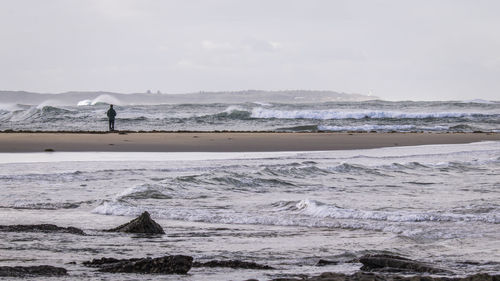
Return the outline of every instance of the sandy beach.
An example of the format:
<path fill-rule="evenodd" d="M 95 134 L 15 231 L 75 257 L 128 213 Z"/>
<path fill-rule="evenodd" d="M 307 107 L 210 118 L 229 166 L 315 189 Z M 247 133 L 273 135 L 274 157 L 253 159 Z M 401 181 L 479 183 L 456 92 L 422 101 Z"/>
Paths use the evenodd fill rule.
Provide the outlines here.
<path fill-rule="evenodd" d="M 40 152 L 49 150 L 58 151 L 101 151 L 134 152 L 240 152 L 267 151 L 311 151 L 334 150 L 366 149 L 384 147 L 424 145 L 431 144 L 450 144 L 467 143 L 483 141 L 500 141 L 500 133 L 253 133 L 231 132 L 213 133 L 195 132 L 186 133 L 164 132 L 160 133 L 152 132 L 150 133 L 104 133 L 100 134 L 90 133 L 0 133 L 0 152 Z"/>

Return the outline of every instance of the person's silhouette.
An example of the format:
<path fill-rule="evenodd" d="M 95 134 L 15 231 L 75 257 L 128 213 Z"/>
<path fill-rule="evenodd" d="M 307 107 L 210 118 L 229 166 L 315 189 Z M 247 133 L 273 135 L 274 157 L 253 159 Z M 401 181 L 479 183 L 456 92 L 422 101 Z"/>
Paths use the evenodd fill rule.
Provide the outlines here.
<path fill-rule="evenodd" d="M 113 105 L 111 103 L 110 107 L 107 112 L 107 116 L 109 120 L 109 131 L 114 131 L 114 124 L 116 113 L 117 112 L 113 109 Z"/>

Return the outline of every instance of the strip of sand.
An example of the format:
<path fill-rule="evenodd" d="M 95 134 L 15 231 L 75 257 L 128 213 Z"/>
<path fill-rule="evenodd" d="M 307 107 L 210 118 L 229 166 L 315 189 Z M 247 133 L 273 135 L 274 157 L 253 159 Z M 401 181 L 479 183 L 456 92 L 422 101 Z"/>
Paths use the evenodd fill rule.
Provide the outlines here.
<path fill-rule="evenodd" d="M 422 145 L 431 144 L 450 144 L 467 143 L 483 141 L 500 141 L 500 133 L 267 133 L 215 132 L 205 133 L 201 132 L 191 133 L 164 132 L 160 133 L 105 133 L 101 134 L 81 133 L 0 133 L 0 152 L 35 152 L 52 151 L 104 151 L 127 152 L 246 152 L 269 151 L 312 151 L 362 149 L 385 147 Z"/>

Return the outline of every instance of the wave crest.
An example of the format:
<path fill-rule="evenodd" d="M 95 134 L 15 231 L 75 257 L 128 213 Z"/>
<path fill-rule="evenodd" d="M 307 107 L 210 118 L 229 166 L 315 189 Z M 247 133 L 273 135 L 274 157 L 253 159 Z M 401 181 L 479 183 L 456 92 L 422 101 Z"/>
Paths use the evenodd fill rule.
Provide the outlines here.
<path fill-rule="evenodd" d="M 295 119 L 318 119 L 322 120 L 335 119 L 418 119 L 441 118 L 458 118 L 482 116 L 490 116 L 483 113 L 463 112 L 410 112 L 388 111 L 373 111 L 345 112 L 333 110 L 295 110 L 289 111 L 268 109 L 260 107 L 252 109 L 251 118 L 258 118 Z"/>
<path fill-rule="evenodd" d="M 77 102 L 77 106 L 88 106 L 102 104 L 107 104 L 122 105 L 121 101 L 115 97 L 107 94 L 104 94 L 97 97 L 92 100 L 88 99 Z"/>
<path fill-rule="evenodd" d="M 422 212 L 418 213 L 387 211 L 379 211 L 348 209 L 338 207 L 333 205 L 329 205 L 318 201 L 306 199 L 304 200 L 285 203 L 285 206 L 290 206 L 291 204 L 295 204 L 295 208 L 288 208 L 288 210 L 313 217 L 320 218 L 348 219 L 365 220 L 385 221 L 396 222 L 454 222 L 461 221 L 465 222 L 472 221 L 478 221 L 495 224 L 500 223 L 500 218 L 497 214 L 492 213 L 477 215 L 470 215 L 447 213 L 440 213 Z"/>

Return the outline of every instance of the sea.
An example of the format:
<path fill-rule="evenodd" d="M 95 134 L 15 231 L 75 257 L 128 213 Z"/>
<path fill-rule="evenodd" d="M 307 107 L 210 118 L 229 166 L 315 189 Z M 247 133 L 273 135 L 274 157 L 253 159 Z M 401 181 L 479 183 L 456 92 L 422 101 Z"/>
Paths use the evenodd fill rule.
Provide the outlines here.
<path fill-rule="evenodd" d="M 463 101 L 439 101 L 427 102 L 405 101 L 395 102 L 378 100 L 355 102 L 289 103 L 269 103 L 263 102 L 227 103 L 157 104 L 140 105 L 126 104 L 114 98 L 115 106 L 117 113 L 115 129 L 125 131 L 268 131 L 291 132 L 315 132 L 319 131 L 338 132 L 452 132 L 500 132 L 500 102 L 483 100 Z M 106 102 L 83 100 L 77 103 L 61 105 L 57 100 L 49 100 L 38 104 L 0 103 L 0 131 L 104 131 L 108 130 L 106 112 L 110 101 Z"/>
<path fill-rule="evenodd" d="M 355 259 L 370 253 L 394 254 L 426 262 L 452 272 L 448 276 L 460 276 L 478 273 L 500 274 L 500 141 L 463 144 L 410 146 L 358 150 L 231 153 L 51 152 L 33 153 L 0 153 L 0 225 L 48 223 L 81 228 L 87 235 L 52 233 L 2 232 L 0 238 L 0 266 L 52 265 L 66 268 L 72 280 L 246 280 L 250 278 L 261 280 L 294 276 L 314 275 L 326 272 L 354 273 L 362 267 Z M 500 132 L 500 103 L 483 101 L 463 102 L 403 102 L 367 101 L 305 104 L 242 103 L 236 104 L 116 105 L 118 130 L 145 131 L 361 131 L 485 132 Z M 0 110 L 0 131 L 105 131 L 107 104 L 86 102 L 79 105 L 41 105 L 3 104 Z M 187 275 L 151 275 L 102 273 L 81 263 L 100 257 L 127 258 L 156 257 L 175 254 L 189 255 L 199 262 L 214 260 L 240 260 L 272 266 L 273 270 L 192 267 Z M 146 210 L 165 229 L 166 235 L 144 235 L 102 232 L 135 218 Z M 320 259 L 337 262 L 326 266 L 316 266 Z M 63 280 L 48 277 L 35 280 Z"/>
<path fill-rule="evenodd" d="M 34 224 L 47 223 L 82 228 L 88 235 L 4 232 L 0 239 L 1 265 L 30 265 L 47 264 L 66 268 L 73 279 L 88 280 L 158 280 L 159 276 L 103 273 L 82 266 L 82 262 L 103 257 L 125 258 L 140 257 L 156 257 L 173 254 L 191 255 L 197 261 L 238 259 L 273 266 L 276 270 L 251 270 L 220 268 L 192 268 L 188 275 L 161 276 L 161 280 L 245 280 L 251 278 L 262 280 L 303 274 L 314 275 L 325 271 L 351 273 L 358 271 L 361 264 L 352 261 L 367 253 L 389 253 L 427 262 L 452 271 L 454 276 L 478 273 L 500 273 L 500 148 L 500 142 L 481 142 L 468 144 L 413 146 L 341 151 L 240 153 L 140 153 L 98 152 L 2 153 L 0 163 L 0 224 Z M 165 235 L 153 236 L 102 232 L 132 219 L 147 210 L 165 230 Z M 316 266 L 320 259 L 338 261 L 338 265 Z M 37 278 L 37 280 L 60 280 L 56 278 Z"/>

